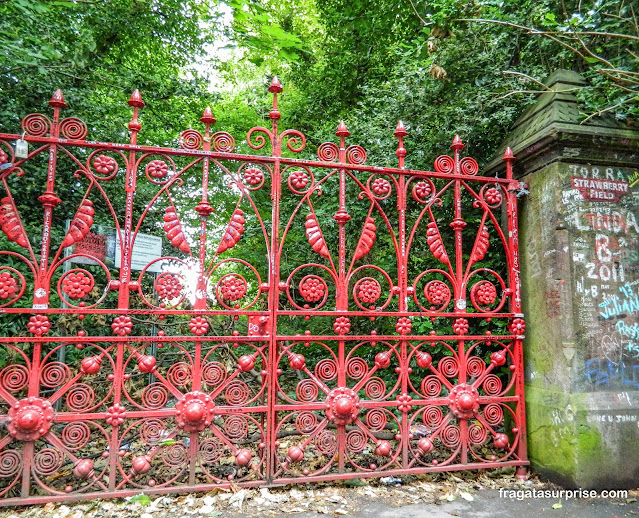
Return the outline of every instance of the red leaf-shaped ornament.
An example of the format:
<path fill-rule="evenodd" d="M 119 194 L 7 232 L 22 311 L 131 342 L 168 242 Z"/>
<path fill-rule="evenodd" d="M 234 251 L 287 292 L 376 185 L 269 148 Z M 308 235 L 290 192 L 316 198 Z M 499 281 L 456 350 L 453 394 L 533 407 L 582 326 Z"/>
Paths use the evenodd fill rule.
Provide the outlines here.
<path fill-rule="evenodd" d="M 306 230 L 306 235 L 313 250 L 323 257 L 327 258 L 330 256 L 317 221 L 313 214 L 307 215 L 305 224 Z"/>
<path fill-rule="evenodd" d="M 433 220 L 427 226 L 427 243 L 429 247 L 435 258 L 436 258 L 445 264 L 449 264 L 449 260 L 445 250 L 441 236 L 438 230 L 437 225 Z"/>
<path fill-rule="evenodd" d="M 364 256 L 370 252 L 372 248 L 376 238 L 376 227 L 373 218 L 369 217 L 366 220 L 362 234 L 356 248 L 355 253 L 355 260 L 357 260 Z"/>
<path fill-rule="evenodd" d="M 93 217 L 95 213 L 92 201 L 85 199 L 81 204 L 74 218 L 70 224 L 69 229 L 62 243 L 62 248 L 70 246 L 82 240 L 88 233 L 93 223 Z"/>
<path fill-rule="evenodd" d="M 165 214 L 163 218 L 165 222 L 163 227 L 167 237 L 173 246 L 177 248 L 184 253 L 190 253 L 190 248 L 182 229 L 179 218 L 173 207 L 171 205 L 165 209 Z"/>
<path fill-rule="evenodd" d="M 482 260 L 485 256 L 489 246 L 489 235 L 487 227 L 483 226 L 478 236 L 476 244 L 471 257 L 471 261 L 474 263 Z"/>
<path fill-rule="evenodd" d="M 232 215 L 230 223 L 226 230 L 223 238 L 217 250 L 218 254 L 234 247 L 239 241 L 244 231 L 244 226 L 245 220 L 243 211 L 237 208 Z"/>
<path fill-rule="evenodd" d="M 28 240 L 25 232 L 21 225 L 11 200 L 8 196 L 0 200 L 2 204 L 0 206 L 0 227 L 10 240 L 25 248 L 28 248 Z"/>

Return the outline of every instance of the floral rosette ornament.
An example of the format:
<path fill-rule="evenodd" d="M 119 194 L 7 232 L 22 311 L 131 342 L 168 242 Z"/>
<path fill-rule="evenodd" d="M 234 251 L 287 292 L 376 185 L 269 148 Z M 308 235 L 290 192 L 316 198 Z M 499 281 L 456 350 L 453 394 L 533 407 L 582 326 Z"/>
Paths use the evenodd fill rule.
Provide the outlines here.
<path fill-rule="evenodd" d="M 469 330 L 469 325 L 468 321 L 464 318 L 457 318 L 453 324 L 453 330 L 455 334 L 462 335 L 467 334 Z"/>
<path fill-rule="evenodd" d="M 318 302 L 323 298 L 326 292 L 326 286 L 323 280 L 317 277 L 312 276 L 304 279 L 300 284 L 299 289 L 300 293 L 306 302 Z"/>
<path fill-rule="evenodd" d="M 391 187 L 390 182 L 383 178 L 378 178 L 373 181 L 372 188 L 373 193 L 379 196 L 383 196 L 390 193 Z"/>
<path fill-rule="evenodd" d="M 358 299 L 364 303 L 368 304 L 372 304 L 376 302 L 381 295 L 381 287 L 378 281 L 374 279 L 364 280 L 360 283 L 358 287 L 357 294 Z"/>
<path fill-rule="evenodd" d="M 179 296 L 183 287 L 180 281 L 179 277 L 169 274 L 165 274 L 157 279 L 156 290 L 159 296 L 166 299 L 173 299 Z"/>
<path fill-rule="evenodd" d="M 14 296 L 17 292 L 17 282 L 15 278 L 9 273 L 5 271 L 0 273 L 0 300 L 5 300 Z"/>
<path fill-rule="evenodd" d="M 484 196 L 487 203 L 491 205 L 497 205 L 501 203 L 503 198 L 500 190 L 494 187 L 490 187 L 486 192 Z"/>
<path fill-rule="evenodd" d="M 153 160 L 145 167 L 146 171 L 149 176 L 155 179 L 161 179 L 165 178 L 168 174 L 169 170 L 168 166 L 165 161 L 159 160 Z"/>
<path fill-rule="evenodd" d="M 429 184 L 424 181 L 419 181 L 415 186 L 413 190 L 414 196 L 420 200 L 424 200 L 431 194 L 432 190 Z"/>
<path fill-rule="evenodd" d="M 234 275 L 229 275 L 221 282 L 220 289 L 223 300 L 234 302 L 245 296 L 247 288 L 245 281 L 241 278 Z"/>
<path fill-rule="evenodd" d="M 130 334 L 132 330 L 132 322 L 130 316 L 122 315 L 115 318 L 111 325 L 112 329 L 114 333 L 120 336 L 124 336 Z"/>
<path fill-rule="evenodd" d="M 126 410 L 124 406 L 119 404 L 115 404 L 107 409 L 107 413 L 105 419 L 108 424 L 115 426 L 122 424 L 125 420 Z"/>
<path fill-rule="evenodd" d="M 202 336 L 208 331 L 209 327 L 209 322 L 203 317 L 199 316 L 197 317 L 193 317 L 190 321 L 188 325 L 191 332 L 197 336 Z"/>
<path fill-rule="evenodd" d="M 97 172 L 103 175 L 110 175 L 118 171 L 118 165 L 114 158 L 104 155 L 99 155 L 94 159 L 93 164 L 94 167 Z"/>
<path fill-rule="evenodd" d="M 425 285 L 424 289 L 424 293 L 425 297 L 431 305 L 439 306 L 445 303 L 450 297 L 450 290 L 444 282 L 434 280 L 436 281 L 430 281 Z"/>
<path fill-rule="evenodd" d="M 349 333 L 351 325 L 349 318 L 345 317 L 338 317 L 334 322 L 333 326 L 335 333 L 342 335 Z"/>
<path fill-rule="evenodd" d="M 492 283 L 487 281 L 483 281 L 478 284 L 475 288 L 475 297 L 477 302 L 481 305 L 488 306 L 492 304 L 496 301 L 497 297 L 497 292 L 495 287 Z"/>
<path fill-rule="evenodd" d="M 245 170 L 243 177 L 246 184 L 253 186 L 259 185 L 264 179 L 264 175 L 261 170 L 255 167 L 250 167 Z"/>
<path fill-rule="evenodd" d="M 525 321 L 521 318 L 515 318 L 511 323 L 509 326 L 510 331 L 514 334 L 518 336 L 523 335 L 525 331 L 526 326 L 525 325 Z"/>
<path fill-rule="evenodd" d="M 303 171 L 298 170 L 291 173 L 289 180 L 291 184 L 295 189 L 300 190 L 305 189 L 309 182 L 309 178 L 307 173 Z"/>
<path fill-rule="evenodd" d="M 404 335 L 409 334 L 412 328 L 412 323 L 410 319 L 406 317 L 402 317 L 397 320 L 396 325 L 396 330 L 398 334 Z"/>
<path fill-rule="evenodd" d="M 46 333 L 50 330 L 51 324 L 47 316 L 45 315 L 33 315 L 30 319 L 27 325 L 29 332 L 37 336 L 41 336 Z"/>
<path fill-rule="evenodd" d="M 93 289 L 94 283 L 92 279 L 81 271 L 76 273 L 71 273 L 65 277 L 62 283 L 63 285 L 63 291 L 72 299 L 77 299 L 85 297 Z"/>

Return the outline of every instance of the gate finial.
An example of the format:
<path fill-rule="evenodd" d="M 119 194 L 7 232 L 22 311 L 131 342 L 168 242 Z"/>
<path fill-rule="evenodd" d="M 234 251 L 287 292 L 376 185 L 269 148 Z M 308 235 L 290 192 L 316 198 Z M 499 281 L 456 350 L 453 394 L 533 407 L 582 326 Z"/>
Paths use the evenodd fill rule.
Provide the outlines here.
<path fill-rule="evenodd" d="M 52 107 L 57 108 L 66 108 L 67 106 L 64 99 L 61 89 L 57 89 L 53 94 L 51 99 L 48 104 Z"/>
<path fill-rule="evenodd" d="M 506 162 L 506 178 L 512 179 L 513 175 L 512 168 L 512 163 L 514 162 L 515 158 L 511 148 L 507 147 L 504 154 L 503 161 Z"/>
<path fill-rule="evenodd" d="M 339 123 L 336 133 L 335 132 L 336 136 L 343 137 L 348 137 L 350 134 L 343 120 Z"/>
<path fill-rule="evenodd" d="M 455 135 L 455 136 L 451 145 L 450 148 L 456 151 L 458 151 L 464 148 L 465 146 L 462 142 L 462 141 L 459 135 Z"/>
<path fill-rule="evenodd" d="M 402 170 L 404 167 L 404 159 L 407 153 L 404 147 L 403 141 L 404 137 L 408 135 L 406 130 L 402 121 L 400 120 L 397 125 L 394 134 L 398 139 L 398 147 L 396 151 L 397 156 L 399 161 L 399 166 Z"/>
<path fill-rule="evenodd" d="M 145 104 L 142 99 L 141 92 L 137 89 L 135 89 L 132 94 L 128 102 L 128 105 L 133 107 L 142 108 L 146 105 Z"/>
<path fill-rule="evenodd" d="M 274 76 L 268 89 L 268 91 L 275 94 L 280 93 L 284 90 L 283 89 L 279 80 L 277 76 Z"/>
<path fill-rule="evenodd" d="M 129 123 L 128 126 L 132 133 L 131 138 L 131 144 L 137 144 L 137 132 L 139 132 L 141 128 L 141 124 L 138 120 L 138 110 L 144 107 L 145 103 L 143 102 L 141 94 L 139 90 L 135 89 L 130 98 L 128 102 L 129 106 L 133 107 L 133 115 L 132 119 Z"/>
<path fill-rule="evenodd" d="M 213 116 L 210 106 L 207 106 L 203 113 L 202 117 L 200 119 L 201 122 L 205 124 L 215 124 L 216 120 Z"/>

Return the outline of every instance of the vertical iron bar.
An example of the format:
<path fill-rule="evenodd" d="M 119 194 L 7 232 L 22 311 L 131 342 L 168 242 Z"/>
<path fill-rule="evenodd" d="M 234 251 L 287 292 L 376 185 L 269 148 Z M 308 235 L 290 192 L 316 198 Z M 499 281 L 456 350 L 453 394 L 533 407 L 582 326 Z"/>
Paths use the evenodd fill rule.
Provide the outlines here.
<path fill-rule="evenodd" d="M 519 188 L 518 182 L 514 181 L 508 184 L 507 195 L 507 212 L 509 259 L 509 285 L 512 290 L 510 301 L 510 309 L 515 319 L 523 319 L 521 299 L 520 269 L 518 239 L 517 192 Z M 515 373 L 516 379 L 515 392 L 518 399 L 516 425 L 519 431 L 518 456 L 520 460 L 527 460 L 527 442 L 525 404 L 524 374 L 523 355 L 523 336 L 516 336 L 514 342 L 513 353 L 515 360 Z M 509 146 L 505 152 L 503 160 L 506 164 L 506 176 L 507 180 L 513 180 L 512 164 L 515 158 Z M 527 470 L 525 466 L 519 466 L 516 471 L 516 478 L 521 479 L 527 479 Z"/>
<path fill-rule="evenodd" d="M 265 369 L 268 373 L 268 397 L 266 441 L 266 482 L 271 484 L 276 467 L 277 448 L 276 443 L 277 413 L 276 409 L 277 399 L 277 359 L 278 355 L 277 324 L 279 301 L 280 282 L 279 229 L 281 190 L 281 174 L 280 170 L 281 144 L 278 134 L 277 120 L 281 117 L 277 107 L 277 94 L 283 92 L 277 77 L 274 77 L 268 91 L 273 94 L 273 107 L 269 114 L 272 122 L 271 143 L 272 157 L 275 158 L 272 169 L 271 187 L 272 219 L 269 261 L 269 306 L 270 318 L 267 326 L 269 333 L 269 365 Z"/>

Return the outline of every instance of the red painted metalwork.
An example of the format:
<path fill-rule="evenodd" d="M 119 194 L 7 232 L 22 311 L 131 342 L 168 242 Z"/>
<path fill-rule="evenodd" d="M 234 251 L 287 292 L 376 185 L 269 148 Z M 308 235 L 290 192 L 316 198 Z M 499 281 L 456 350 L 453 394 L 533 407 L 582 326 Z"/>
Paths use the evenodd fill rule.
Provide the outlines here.
<path fill-rule="evenodd" d="M 276 78 L 268 90 L 274 95 L 269 127 L 253 127 L 240 147 L 228 133 L 211 131 L 215 120 L 209 107 L 203 114 L 204 131 L 185 130 L 178 149 L 137 144 L 143 98 L 137 90 L 128 101 L 133 110 L 129 144 L 86 141 L 87 126 L 77 118 L 60 118 L 66 103 L 58 90 L 50 102 L 54 117 L 33 113 L 22 121 L 22 135 L 0 134 L 1 229 L 0 304 L 4 322 L 13 321 L 15 334 L 1 337 L 0 404 L 0 490 L 3 505 L 207 489 L 233 482 L 248 486 L 517 465 L 519 475 L 525 475 L 526 449 L 522 347 L 524 327 L 520 296 L 516 199 L 517 182 L 512 180 L 512 152 L 506 150 L 506 178 L 483 178 L 474 159 L 461 156 L 462 140 L 454 138 L 451 154 L 436 158 L 433 172 L 405 168 L 407 130 L 401 122 L 396 127 L 398 168 L 369 167 L 364 148 L 346 143 L 350 133 L 342 121 L 337 130 L 338 143 L 320 144 L 316 159 L 298 158 L 306 145 L 305 136 L 294 130 L 279 131 L 277 97 L 283 90 Z M 145 233 L 162 237 L 163 254 L 136 266 L 136 243 Z M 109 261 L 109 237 L 97 225 L 111 226 L 120 249 L 119 268 Z M 20 195 L 40 183 L 41 221 L 33 221 L 37 209 Z M 22 138 L 29 144 L 28 157 L 15 157 L 13 143 Z M 270 155 L 240 153 L 269 147 Z"/>

